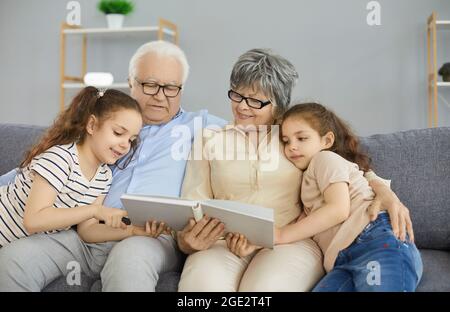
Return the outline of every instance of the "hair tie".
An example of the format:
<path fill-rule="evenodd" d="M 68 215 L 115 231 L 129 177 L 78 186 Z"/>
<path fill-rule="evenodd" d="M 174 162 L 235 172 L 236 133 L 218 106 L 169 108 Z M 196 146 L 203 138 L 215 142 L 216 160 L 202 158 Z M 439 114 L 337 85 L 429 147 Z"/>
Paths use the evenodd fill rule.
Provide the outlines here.
<path fill-rule="evenodd" d="M 98 89 L 97 96 L 97 98 L 99 98 L 103 97 L 107 89 Z"/>

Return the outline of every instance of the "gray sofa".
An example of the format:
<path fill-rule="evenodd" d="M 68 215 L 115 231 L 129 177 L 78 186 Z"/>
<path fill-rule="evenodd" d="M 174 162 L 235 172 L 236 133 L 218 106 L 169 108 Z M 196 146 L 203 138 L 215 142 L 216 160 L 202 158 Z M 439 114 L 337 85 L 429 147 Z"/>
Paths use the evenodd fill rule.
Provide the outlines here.
<path fill-rule="evenodd" d="M 375 135 L 361 138 L 362 144 L 372 158 L 375 170 L 381 177 L 392 179 L 392 187 L 404 204 L 410 209 L 414 226 L 417 245 L 421 252 L 424 264 L 424 274 L 417 291 L 450 291 L 450 127 L 429 129 L 413 130 L 381 135 Z M 43 128 L 34 126 L 7 124 L 0 124 L 0 175 L 17 166 L 23 155 L 25 149 L 33 143 L 42 132 Z M 82 276 L 82 286 L 68 286 L 64 278 L 53 281 L 44 291 L 101 291 L 101 281 Z M 170 272 L 160 276 L 160 280 L 157 286 L 157 291 L 176 291 L 180 272 Z"/>

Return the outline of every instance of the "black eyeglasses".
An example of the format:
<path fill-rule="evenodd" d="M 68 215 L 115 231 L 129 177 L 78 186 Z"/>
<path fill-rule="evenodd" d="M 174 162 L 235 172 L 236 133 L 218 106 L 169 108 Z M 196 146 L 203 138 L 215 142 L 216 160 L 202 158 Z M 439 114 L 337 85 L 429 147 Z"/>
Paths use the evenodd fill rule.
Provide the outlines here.
<path fill-rule="evenodd" d="M 161 87 L 163 90 L 164 95 L 169 98 L 173 98 L 177 96 L 182 88 L 182 86 L 172 85 L 160 85 L 156 83 L 152 82 L 142 82 L 135 78 L 136 82 L 138 82 L 142 87 L 143 93 L 147 95 L 157 95 Z"/>
<path fill-rule="evenodd" d="M 235 102 L 240 103 L 244 100 L 245 100 L 248 106 L 252 108 L 258 109 L 262 109 L 265 106 L 270 104 L 271 102 L 270 100 L 265 102 L 264 102 L 260 100 L 248 97 L 246 97 L 232 90 L 228 90 L 228 98 Z"/>

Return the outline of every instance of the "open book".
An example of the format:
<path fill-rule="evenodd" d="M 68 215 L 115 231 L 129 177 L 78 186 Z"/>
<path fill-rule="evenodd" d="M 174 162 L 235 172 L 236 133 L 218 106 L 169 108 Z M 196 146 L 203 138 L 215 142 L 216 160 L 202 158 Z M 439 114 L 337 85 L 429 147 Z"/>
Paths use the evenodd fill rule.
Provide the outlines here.
<path fill-rule="evenodd" d="M 122 202 L 133 225 L 144 226 L 147 220 L 152 220 L 163 221 L 173 229 L 178 231 L 183 229 L 187 224 L 189 219 L 194 218 L 197 222 L 205 215 L 218 219 L 225 224 L 225 232 L 230 232 L 239 233 L 245 235 L 252 244 L 273 249 L 273 232 L 274 222 L 273 209 L 263 207 L 234 201 L 222 200 L 202 200 L 198 201 L 169 197 L 124 194 L 121 198 Z"/>

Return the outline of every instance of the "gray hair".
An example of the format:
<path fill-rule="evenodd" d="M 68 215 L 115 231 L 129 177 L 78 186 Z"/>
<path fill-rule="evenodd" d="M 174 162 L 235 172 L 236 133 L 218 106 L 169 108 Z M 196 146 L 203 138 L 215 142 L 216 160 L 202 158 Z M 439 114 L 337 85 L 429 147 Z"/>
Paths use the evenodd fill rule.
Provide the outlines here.
<path fill-rule="evenodd" d="M 275 107 L 275 119 L 279 118 L 287 111 L 291 98 L 292 91 L 299 77 L 295 68 L 287 59 L 275 54 L 269 49 L 252 49 L 241 55 L 233 67 L 230 79 L 230 85 L 232 89 L 247 88 L 255 88 L 263 93 L 272 100 Z"/>
<path fill-rule="evenodd" d="M 189 72 L 189 65 L 187 61 L 186 57 L 183 51 L 176 45 L 172 43 L 165 41 L 160 40 L 156 41 L 149 42 L 140 46 L 132 57 L 129 64 L 129 78 L 132 79 L 136 76 L 137 68 L 137 64 L 140 59 L 144 56 L 148 54 L 154 53 L 161 56 L 171 56 L 178 60 L 181 64 L 183 73 L 182 80 L 182 85 L 186 82 Z"/>

